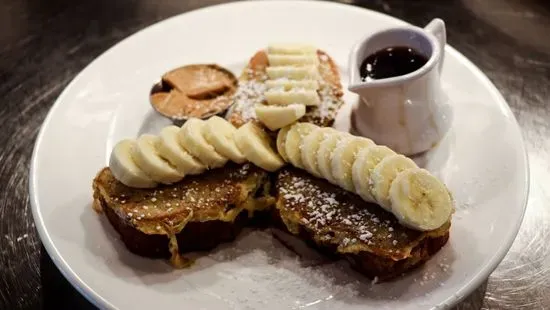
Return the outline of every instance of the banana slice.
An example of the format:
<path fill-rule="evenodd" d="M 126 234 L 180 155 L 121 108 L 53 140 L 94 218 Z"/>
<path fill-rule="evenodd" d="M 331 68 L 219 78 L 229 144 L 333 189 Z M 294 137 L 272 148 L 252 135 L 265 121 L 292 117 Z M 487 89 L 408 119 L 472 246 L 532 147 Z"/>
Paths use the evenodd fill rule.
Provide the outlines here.
<path fill-rule="evenodd" d="M 274 80 L 268 80 L 264 83 L 267 89 L 276 89 L 285 91 L 289 91 L 294 89 L 315 90 L 319 90 L 319 85 L 318 81 L 314 80 L 290 80 L 286 78 L 281 78 Z"/>
<path fill-rule="evenodd" d="M 271 105 L 280 105 L 301 104 L 309 106 L 318 106 L 320 103 L 320 99 L 317 91 L 313 90 L 303 90 L 301 89 L 297 90 L 285 91 L 274 89 L 265 92 L 264 95 L 268 104 Z"/>
<path fill-rule="evenodd" d="M 259 167 L 272 172 L 277 170 L 283 166 L 284 162 L 276 152 L 271 148 L 271 140 L 267 133 L 260 127 L 252 122 L 249 122 L 237 129 L 235 133 L 235 141 L 240 150 L 242 151 L 246 158 Z"/>
<path fill-rule="evenodd" d="M 289 160 L 285 150 L 286 139 L 289 129 L 290 131 L 291 126 L 287 126 L 280 129 L 277 136 L 276 143 L 277 150 L 279 154 L 284 160 L 285 162 L 289 162 Z"/>
<path fill-rule="evenodd" d="M 225 165 L 228 159 L 217 153 L 214 147 L 208 143 L 203 134 L 205 130 L 206 121 L 195 118 L 191 118 L 185 122 L 178 133 L 179 142 L 184 148 L 188 152 L 196 158 L 203 164 L 209 168 L 216 168 Z"/>
<path fill-rule="evenodd" d="M 330 161 L 331 165 L 331 175 L 339 186 L 349 191 L 354 192 L 355 190 L 352 175 L 352 167 L 360 150 L 374 145 L 373 141 L 369 139 L 361 137 L 352 137 L 354 138 L 342 140 L 337 143 Z"/>
<path fill-rule="evenodd" d="M 235 143 L 233 136 L 237 129 L 230 123 L 224 119 L 218 116 L 213 116 L 207 120 L 203 132 L 205 140 L 214 147 L 217 153 L 237 163 L 244 163 L 246 159 Z"/>
<path fill-rule="evenodd" d="M 319 61 L 317 55 L 315 54 L 291 55 L 272 54 L 268 53 L 267 57 L 268 57 L 269 66 L 287 66 L 292 65 L 290 66 L 305 65 L 317 65 Z"/>
<path fill-rule="evenodd" d="M 285 106 L 269 106 L 260 104 L 255 106 L 255 112 L 258 119 L 268 128 L 273 131 L 291 124 L 295 122 L 303 116 L 305 115 L 306 110 L 304 105 L 300 104 L 293 104 Z"/>
<path fill-rule="evenodd" d="M 137 147 L 137 143 L 133 140 L 125 139 L 116 144 L 110 156 L 109 167 L 114 177 L 128 187 L 141 188 L 153 188 L 158 185 L 142 170 L 135 163 L 131 156 L 132 149 Z"/>
<path fill-rule="evenodd" d="M 311 54 L 315 54 L 317 50 L 314 46 L 302 44 L 270 44 L 267 48 L 268 54 L 273 54 L 294 55 Z"/>
<path fill-rule="evenodd" d="M 319 73 L 316 65 L 309 65 L 307 66 L 288 66 L 266 67 L 266 72 L 269 78 L 273 80 L 284 78 L 296 80 L 317 80 L 319 77 Z"/>
<path fill-rule="evenodd" d="M 342 132 L 336 131 L 332 133 L 329 133 L 327 138 L 323 141 L 321 143 L 318 149 L 317 156 L 317 164 L 320 175 L 327 180 L 332 183 L 336 184 L 336 182 L 332 176 L 331 158 L 334 150 L 338 142 L 343 139 L 349 139 L 353 137 L 350 134 Z"/>
<path fill-rule="evenodd" d="M 146 173 L 153 181 L 164 184 L 171 184 L 181 180 L 184 175 L 174 168 L 170 163 L 160 156 L 158 150 L 158 146 L 160 143 L 160 138 L 154 135 L 144 134 L 137 139 L 136 147 L 132 147 L 130 153 L 132 158 L 138 167 Z"/>
<path fill-rule="evenodd" d="M 375 145 L 361 150 L 357 155 L 356 159 L 352 167 L 352 178 L 356 193 L 360 195 L 365 200 L 371 202 L 377 202 L 372 193 L 372 184 L 370 180 L 372 172 L 374 169 L 382 159 L 388 156 L 397 154 L 394 151 L 385 146 Z"/>
<path fill-rule="evenodd" d="M 322 177 L 317 163 L 317 154 L 320 147 L 321 142 L 325 140 L 333 133 L 338 132 L 334 129 L 329 127 L 324 127 L 322 128 L 318 128 L 313 131 L 303 138 L 302 143 L 300 147 L 301 151 L 301 157 L 304 168 L 306 170 L 312 174 L 317 177 Z"/>
<path fill-rule="evenodd" d="M 158 145 L 158 151 L 161 157 L 165 158 L 169 162 L 183 175 L 193 175 L 202 173 L 207 168 L 187 152 L 180 144 L 178 140 L 178 133 L 181 129 L 176 126 L 167 126 L 160 131 L 160 142 Z"/>
<path fill-rule="evenodd" d="M 303 168 L 301 157 L 301 146 L 303 138 L 318 127 L 310 123 L 297 123 L 292 125 L 286 136 L 285 145 L 285 152 L 288 159 L 291 164 L 299 168 Z"/>
<path fill-rule="evenodd" d="M 373 195 L 381 207 L 391 212 L 391 203 L 389 195 L 389 191 L 392 183 L 399 173 L 408 169 L 417 168 L 417 165 L 409 158 L 399 154 L 388 156 L 381 160 L 379 164 L 373 169 L 370 180 L 372 183 Z"/>
<path fill-rule="evenodd" d="M 402 224 L 411 228 L 426 231 L 433 230 L 438 228 L 448 221 L 454 209 L 452 198 L 444 184 L 426 170 L 419 168 L 412 168 L 398 174 L 391 186 L 389 193 L 393 213 Z"/>

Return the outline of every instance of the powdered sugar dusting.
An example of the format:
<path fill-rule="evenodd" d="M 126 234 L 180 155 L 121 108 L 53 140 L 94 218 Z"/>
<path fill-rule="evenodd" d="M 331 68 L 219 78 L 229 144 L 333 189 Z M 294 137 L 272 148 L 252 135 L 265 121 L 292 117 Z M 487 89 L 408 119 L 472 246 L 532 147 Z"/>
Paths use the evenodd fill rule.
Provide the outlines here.
<path fill-rule="evenodd" d="M 199 269 L 203 264 L 209 267 L 204 269 L 210 271 L 216 269 L 223 274 L 223 279 L 227 279 L 231 283 L 239 282 L 239 285 L 232 286 L 228 293 L 224 286 L 224 297 L 239 301 L 239 307 L 246 306 L 254 309 L 264 307 L 274 308 L 274 304 L 266 302 L 277 300 L 277 304 L 281 309 L 302 308 L 326 302 L 346 301 L 355 298 L 360 298 L 371 286 L 370 281 L 355 273 L 343 262 L 315 261 L 305 262 L 272 238 L 269 232 L 254 231 L 245 233 L 244 237 L 237 240 L 234 245 L 225 247 L 198 261 Z M 201 280 L 191 272 L 185 275 L 186 280 L 192 282 Z M 214 282 L 212 287 L 208 288 L 215 292 L 218 288 Z"/>
<path fill-rule="evenodd" d="M 324 119 L 335 116 L 336 110 L 340 105 L 339 103 L 340 99 L 334 96 L 332 86 L 324 82 L 320 84 L 319 94 L 321 103 L 318 107 L 317 112 L 315 116 L 319 117 L 320 119 Z"/>
<path fill-rule="evenodd" d="M 278 189 L 279 193 L 284 199 L 285 208 L 284 212 L 298 212 L 302 218 L 300 222 L 308 229 L 318 232 L 318 238 L 329 240 L 342 248 L 354 245 L 360 245 L 365 249 L 373 248 L 384 249 L 389 253 L 399 255 L 402 247 L 414 241 L 421 233 L 409 230 L 398 224 L 394 216 L 375 205 L 366 203 L 359 197 L 345 191 L 322 180 L 296 172 L 283 170 L 279 178 Z"/>
<path fill-rule="evenodd" d="M 324 80 L 320 80 L 320 88 L 318 92 L 319 94 L 321 103 L 318 108 L 315 112 L 314 116 L 319 118 L 323 120 L 327 118 L 335 117 L 337 110 L 341 105 L 342 101 L 340 97 L 334 94 L 339 91 L 331 84 Z M 329 57 L 327 55 L 321 54 L 320 59 L 319 70 L 322 76 L 331 76 L 333 75 Z"/>
<path fill-rule="evenodd" d="M 240 114 L 244 122 L 256 118 L 255 110 L 254 108 L 256 104 L 264 103 L 265 99 L 264 93 L 266 89 L 265 85 L 262 81 L 250 80 L 248 81 L 241 81 L 237 90 L 233 98 L 235 106 L 234 111 Z"/>
<path fill-rule="evenodd" d="M 394 301 L 403 298 L 403 291 L 407 292 L 407 298 L 417 295 L 422 296 L 431 289 L 430 282 L 420 286 L 417 281 L 422 279 L 426 272 L 418 271 L 413 276 L 400 279 L 399 282 L 380 282 L 376 279 L 369 279 L 351 270 L 345 261 L 331 261 L 321 257 L 309 259 L 300 258 L 271 236 L 276 233 L 270 230 L 262 231 L 251 231 L 247 230 L 233 243 L 220 246 L 205 256 L 199 256 L 195 265 L 179 274 L 178 278 L 185 279 L 184 283 L 189 283 L 189 288 L 178 291 L 179 297 L 185 300 L 197 301 L 209 308 L 250 309 L 366 309 L 364 307 L 382 309 L 395 309 Z M 434 278 L 431 271 L 427 279 Z M 303 244 L 304 249 L 309 248 Z"/>

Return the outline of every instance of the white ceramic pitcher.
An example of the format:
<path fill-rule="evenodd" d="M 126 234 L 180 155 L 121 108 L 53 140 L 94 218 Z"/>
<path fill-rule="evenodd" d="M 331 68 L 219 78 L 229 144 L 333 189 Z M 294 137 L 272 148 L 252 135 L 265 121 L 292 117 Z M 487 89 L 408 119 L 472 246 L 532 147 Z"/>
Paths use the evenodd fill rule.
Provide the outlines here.
<path fill-rule="evenodd" d="M 412 26 L 387 29 L 371 34 L 359 42 L 351 51 L 349 65 L 350 65 L 349 90 L 359 95 L 361 100 L 353 112 L 352 119 L 355 129 L 359 134 L 372 139 L 378 144 L 386 145 L 397 152 L 407 155 L 419 154 L 428 150 L 438 143 L 450 128 L 452 116 L 450 106 L 441 88 L 440 77 L 444 59 L 444 49 L 446 42 L 445 23 L 440 19 L 433 19 L 424 29 Z M 360 74 L 360 67 L 364 59 L 376 52 L 386 48 L 400 46 L 410 47 L 425 56 L 428 60 L 422 67 L 415 71 L 404 75 L 381 79 L 372 79 L 362 80 Z"/>

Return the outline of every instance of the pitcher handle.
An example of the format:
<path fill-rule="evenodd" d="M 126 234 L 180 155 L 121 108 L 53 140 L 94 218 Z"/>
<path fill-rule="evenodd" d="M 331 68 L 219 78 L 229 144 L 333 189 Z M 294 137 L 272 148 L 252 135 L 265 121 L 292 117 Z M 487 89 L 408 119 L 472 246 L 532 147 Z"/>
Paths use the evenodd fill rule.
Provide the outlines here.
<path fill-rule="evenodd" d="M 441 72 L 443 66 L 444 60 L 446 40 L 446 30 L 444 21 L 438 18 L 435 18 L 423 29 L 435 36 L 439 44 L 440 52 L 440 58 L 438 66 L 439 71 Z"/>

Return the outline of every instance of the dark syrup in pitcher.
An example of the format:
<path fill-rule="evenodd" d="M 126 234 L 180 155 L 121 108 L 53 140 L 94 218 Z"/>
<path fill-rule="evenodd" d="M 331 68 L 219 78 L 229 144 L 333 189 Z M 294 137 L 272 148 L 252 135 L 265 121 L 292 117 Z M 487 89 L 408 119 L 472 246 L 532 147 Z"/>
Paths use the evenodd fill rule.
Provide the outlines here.
<path fill-rule="evenodd" d="M 362 81 L 369 79 L 382 79 L 404 75 L 415 71 L 421 68 L 429 60 L 424 55 L 412 48 L 404 46 L 397 47 L 389 47 L 378 51 L 368 56 L 361 65 L 360 70 Z"/>

